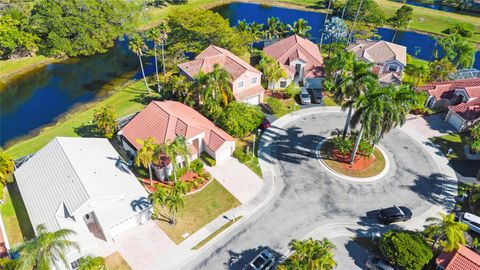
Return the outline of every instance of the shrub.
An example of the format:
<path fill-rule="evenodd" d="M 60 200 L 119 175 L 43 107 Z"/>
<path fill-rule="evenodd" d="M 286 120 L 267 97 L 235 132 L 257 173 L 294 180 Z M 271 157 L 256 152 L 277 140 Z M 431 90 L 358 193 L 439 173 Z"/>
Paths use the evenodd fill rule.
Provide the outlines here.
<path fill-rule="evenodd" d="M 266 103 L 269 108 L 274 115 L 280 115 L 286 113 L 287 109 L 285 105 L 278 99 L 270 97 L 266 99 Z"/>
<path fill-rule="evenodd" d="M 285 90 L 286 93 L 289 98 L 293 98 L 298 94 L 299 94 L 301 90 L 300 87 L 295 86 L 294 82 L 293 84 L 292 82 Z"/>
<path fill-rule="evenodd" d="M 242 138 L 246 136 L 258 127 L 262 120 L 264 116 L 259 107 L 243 103 L 235 102 L 231 102 L 226 108 L 223 112 L 218 122 L 219 125 L 227 132 L 231 135 Z"/>
<path fill-rule="evenodd" d="M 203 162 L 199 159 L 198 158 L 194 160 L 190 163 L 190 169 L 195 172 L 195 173 L 200 174 L 203 172 L 204 166 Z"/>
<path fill-rule="evenodd" d="M 216 163 L 215 159 L 206 153 L 205 152 L 201 154 L 201 157 L 204 162 L 209 166 L 212 167 L 216 165 Z"/>
<path fill-rule="evenodd" d="M 353 151 L 353 144 L 352 140 L 348 137 L 343 138 L 342 136 L 338 136 L 334 138 L 333 138 L 332 142 L 333 142 L 335 149 L 337 149 L 338 150 L 340 154 L 345 155 Z"/>
<path fill-rule="evenodd" d="M 238 147 L 234 150 L 233 156 L 238 159 L 241 163 L 245 163 L 249 161 L 250 160 L 250 156 L 244 152 L 242 148 Z"/>
<path fill-rule="evenodd" d="M 458 34 L 463 37 L 472 37 L 474 33 L 473 25 L 465 23 L 457 23 L 457 24 L 442 31 L 442 33 L 449 34 Z"/>
<path fill-rule="evenodd" d="M 411 232 L 403 232 L 391 230 L 384 234 L 380 242 L 380 249 L 387 260 L 406 269 L 419 270 L 423 268 L 432 259 L 433 255 L 432 251 L 426 243 L 422 236 L 417 233 Z"/>

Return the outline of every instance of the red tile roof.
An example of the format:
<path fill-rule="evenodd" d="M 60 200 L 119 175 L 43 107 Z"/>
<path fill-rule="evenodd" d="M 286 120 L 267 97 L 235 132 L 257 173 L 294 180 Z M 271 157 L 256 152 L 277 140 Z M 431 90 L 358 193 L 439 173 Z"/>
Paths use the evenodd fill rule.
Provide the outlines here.
<path fill-rule="evenodd" d="M 453 97 L 453 93 L 455 89 L 465 89 L 465 90 L 471 98 L 480 97 L 480 78 L 474 78 L 472 79 L 468 79 L 448 81 L 435 82 L 427 84 L 427 85 L 419 87 L 418 90 L 428 92 L 432 96 L 433 96 L 438 100 L 445 98 L 445 99 L 449 99 Z"/>
<path fill-rule="evenodd" d="M 351 51 L 357 55 L 358 57 L 362 57 L 370 62 L 381 64 L 391 60 L 396 60 L 406 66 L 406 60 L 407 50 L 405 46 L 400 45 L 385 41 L 370 41 L 360 40 L 355 44 L 353 44 L 348 47 L 347 50 Z"/>
<path fill-rule="evenodd" d="M 453 106 L 449 106 L 449 110 L 450 109 L 454 111 L 460 116 L 464 119 L 468 121 L 476 120 L 476 119 L 480 118 L 480 97 L 478 97 L 466 103 L 461 103 L 457 105 Z"/>
<path fill-rule="evenodd" d="M 178 136 L 183 136 L 189 139 L 198 135 L 204 133 L 204 142 L 212 151 L 216 151 L 227 141 L 234 141 L 234 138 L 218 127 L 205 117 L 191 107 L 175 101 L 153 101 L 143 110 L 130 121 L 122 130 L 122 134 L 134 148 L 138 150 L 141 146 L 138 140 L 143 141 L 152 136 L 156 142 L 161 144 L 173 139 Z"/>
<path fill-rule="evenodd" d="M 436 264 L 442 266 L 446 270 L 480 270 L 480 255 L 464 246 L 460 246 L 458 250 L 448 253 L 443 253 L 439 255 L 436 260 Z"/>
<path fill-rule="evenodd" d="M 309 40 L 293 34 L 292 36 L 285 38 L 266 47 L 263 50 L 266 54 L 272 57 L 281 64 L 291 77 L 295 73 L 294 69 L 290 66 L 290 62 L 294 61 L 299 59 L 307 63 L 304 69 L 304 76 L 308 78 L 320 77 L 323 76 L 324 72 L 323 58 L 317 45 Z"/>
<path fill-rule="evenodd" d="M 265 90 L 261 85 L 257 85 L 259 86 L 256 86 L 244 89 L 237 89 L 233 94 L 236 100 L 245 100 L 252 97 L 257 96 L 264 93 L 266 91 Z"/>
<path fill-rule="evenodd" d="M 225 49 L 212 45 L 211 45 L 194 58 L 195 60 L 179 64 L 178 67 L 191 78 L 195 77 L 198 74 L 202 71 L 206 73 L 213 71 L 214 64 L 218 64 L 222 67 L 228 71 L 232 78 L 232 81 L 235 80 L 241 76 L 247 71 L 261 74 L 261 72 L 256 69 L 252 66 L 234 54 Z"/>

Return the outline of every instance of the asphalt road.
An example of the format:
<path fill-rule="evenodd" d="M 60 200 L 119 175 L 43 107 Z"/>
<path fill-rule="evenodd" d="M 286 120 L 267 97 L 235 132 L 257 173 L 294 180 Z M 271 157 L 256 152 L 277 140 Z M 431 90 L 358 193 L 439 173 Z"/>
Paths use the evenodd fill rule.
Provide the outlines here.
<path fill-rule="evenodd" d="M 263 158 L 272 160 L 277 179 L 274 196 L 269 203 L 246 221 L 206 250 L 185 269 L 242 269 L 262 248 L 269 248 L 279 258 L 288 254 L 288 242 L 292 239 L 301 239 L 322 225 L 340 223 L 356 223 L 363 226 L 365 231 L 354 231 L 359 234 L 366 233 L 370 230 L 374 231 L 382 227 L 371 214 L 373 210 L 394 205 L 404 205 L 412 209 L 414 217 L 427 211 L 434 204 L 443 204 L 439 196 L 443 182 L 438 167 L 422 146 L 399 130 L 394 130 L 385 136 L 381 144 L 389 157 L 391 165 L 389 173 L 380 180 L 370 183 L 354 183 L 334 177 L 322 168 L 315 157 L 314 149 L 321 139 L 329 136 L 332 130 L 343 127 L 345 117 L 343 113 L 331 113 L 306 116 L 280 129 L 274 127 L 266 131 L 265 136 L 273 136 L 275 143 L 269 156 Z M 358 266 L 364 262 L 355 262 Z M 322 237 L 329 237 L 329 232 Z"/>

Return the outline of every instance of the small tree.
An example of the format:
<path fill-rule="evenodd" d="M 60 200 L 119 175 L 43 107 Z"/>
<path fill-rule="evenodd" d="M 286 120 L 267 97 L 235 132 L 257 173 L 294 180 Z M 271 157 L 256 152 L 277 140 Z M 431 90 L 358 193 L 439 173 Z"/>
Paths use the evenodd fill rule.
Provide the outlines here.
<path fill-rule="evenodd" d="M 412 7 L 407 5 L 403 5 L 403 6 L 396 10 L 395 15 L 388 20 L 390 24 L 395 30 L 394 37 L 393 35 L 392 41 L 394 40 L 398 31 L 402 29 L 406 29 L 413 18 L 413 9 Z"/>
<path fill-rule="evenodd" d="M 12 181 L 12 175 L 14 171 L 15 165 L 13 160 L 1 147 L 0 150 L 0 183 L 2 186 L 2 188 L 7 184 Z"/>
<path fill-rule="evenodd" d="M 89 255 L 81 258 L 79 264 L 78 270 L 105 270 L 107 269 L 104 258 L 99 256 L 93 256 Z"/>
<path fill-rule="evenodd" d="M 468 230 L 468 226 L 464 223 L 455 221 L 455 216 L 453 213 L 448 215 L 441 213 L 440 212 L 439 217 L 433 217 L 427 218 L 428 227 L 425 229 L 426 233 L 436 237 L 433 247 L 439 242 L 445 251 L 449 252 L 457 249 L 461 243 L 462 245 L 466 243 L 464 232 Z"/>
<path fill-rule="evenodd" d="M 262 58 L 259 63 L 259 67 L 261 71 L 262 71 L 264 76 L 263 77 L 267 83 L 267 88 L 270 90 L 274 90 L 274 86 L 276 82 L 282 78 L 287 78 L 287 76 L 286 72 L 273 57 L 266 55 L 262 55 Z"/>
<path fill-rule="evenodd" d="M 400 266 L 406 269 L 419 270 L 423 269 L 424 266 L 429 263 L 433 256 L 432 252 L 421 235 L 417 233 L 404 231 L 403 232 L 392 230 L 384 234 L 380 242 L 380 249 L 385 258 L 392 263 Z"/>
<path fill-rule="evenodd" d="M 293 98 L 298 94 L 302 91 L 301 90 L 300 87 L 296 86 L 294 83 L 290 83 L 288 87 L 285 90 L 286 93 L 289 98 Z"/>
<path fill-rule="evenodd" d="M 151 168 L 151 164 L 159 157 L 156 153 L 158 146 L 155 142 L 155 140 L 151 137 L 146 140 L 142 142 L 143 141 L 139 141 L 140 145 L 141 143 L 141 147 L 137 152 L 137 156 L 136 154 L 135 162 L 136 166 L 141 166 L 148 170 L 150 179 L 150 185 L 154 184 L 153 183 L 152 173 Z"/>
<path fill-rule="evenodd" d="M 470 139 L 469 147 L 472 153 L 480 153 L 480 123 L 477 123 L 470 131 Z"/>
<path fill-rule="evenodd" d="M 327 239 L 317 240 L 310 238 L 303 241 L 293 239 L 289 244 L 289 246 L 293 253 L 279 266 L 279 269 L 284 270 L 308 269 L 315 270 L 333 270 L 337 264 L 333 258 L 334 254 L 335 245 Z"/>
<path fill-rule="evenodd" d="M 243 103 L 237 102 L 233 102 L 228 105 L 219 118 L 218 123 L 221 127 L 231 135 L 242 138 L 246 136 L 251 132 L 256 129 L 261 122 L 264 116 L 259 107 L 250 105 Z"/>
<path fill-rule="evenodd" d="M 118 127 L 118 122 L 117 124 L 116 119 L 117 117 L 115 112 L 111 106 L 105 106 L 97 110 L 95 110 L 93 121 L 93 123 L 96 127 L 96 131 L 101 134 L 105 137 L 109 139 L 111 139 L 114 135 Z"/>

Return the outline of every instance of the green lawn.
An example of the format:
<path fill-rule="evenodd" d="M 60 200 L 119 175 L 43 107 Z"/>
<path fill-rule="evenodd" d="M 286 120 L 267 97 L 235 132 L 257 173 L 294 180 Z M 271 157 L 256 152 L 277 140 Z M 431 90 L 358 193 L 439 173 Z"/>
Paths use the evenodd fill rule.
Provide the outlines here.
<path fill-rule="evenodd" d="M 116 252 L 105 258 L 105 262 L 108 270 L 130 270 L 132 269 L 129 265 L 124 259 L 119 252 Z"/>
<path fill-rule="evenodd" d="M 439 146 L 442 152 L 450 159 L 462 159 L 462 160 L 466 159 L 463 149 L 463 147 L 466 143 L 466 136 L 468 136 L 464 133 L 459 133 L 461 134 L 448 134 L 440 137 L 436 137 L 430 138 L 431 141 Z M 449 155 L 447 155 L 448 151 L 450 148 L 454 151 Z"/>
<path fill-rule="evenodd" d="M 177 244 L 183 241 L 184 239 L 182 235 L 186 233 L 191 235 L 225 212 L 240 205 L 240 202 L 231 194 L 217 181 L 215 179 L 199 192 L 185 196 L 185 207 L 178 212 L 177 217 L 177 224 L 172 226 L 166 220 L 158 220 L 157 223 L 168 236 Z M 157 206 L 157 210 L 164 215 L 162 207 Z"/>
<path fill-rule="evenodd" d="M 254 137 L 255 136 L 251 135 L 242 139 L 237 139 L 236 142 L 236 148 L 241 148 L 245 153 L 248 146 L 249 152 L 247 154 L 251 156 L 252 151 L 253 147 L 253 141 Z M 243 163 L 245 165 L 261 178 L 263 179 L 263 175 L 259 163 L 257 155 L 256 155 L 252 157 L 248 161 Z M 255 143 L 255 151 L 257 154 L 258 150 L 258 146 L 259 138 L 257 135 L 255 138 L 256 142 Z"/>
<path fill-rule="evenodd" d="M 4 222 L 7 235 L 10 245 L 14 247 L 22 242 L 27 239 L 34 237 L 34 232 L 24 205 L 19 192 L 17 186 L 13 184 L 8 184 L 8 191 L 6 195 L 6 200 L 4 204 L 0 206 L 0 212 Z"/>
<path fill-rule="evenodd" d="M 212 239 L 216 237 L 219 234 L 228 228 L 236 222 L 242 218 L 242 216 L 238 217 L 237 217 L 232 220 L 229 221 L 213 233 L 204 239 L 200 242 L 194 247 L 193 246 L 193 250 L 197 250 L 204 246 L 207 243 Z"/>
<path fill-rule="evenodd" d="M 50 58 L 43 56 L 37 56 L 33 57 L 26 57 L 17 59 L 3 60 L 0 61 L 0 90 L 2 90 L 2 84 L 6 82 L 5 78 L 15 73 L 20 72 L 27 71 L 32 69 L 38 66 L 44 65 L 55 61 L 55 58 Z"/>

